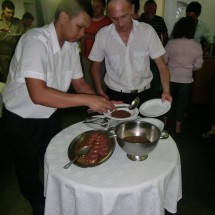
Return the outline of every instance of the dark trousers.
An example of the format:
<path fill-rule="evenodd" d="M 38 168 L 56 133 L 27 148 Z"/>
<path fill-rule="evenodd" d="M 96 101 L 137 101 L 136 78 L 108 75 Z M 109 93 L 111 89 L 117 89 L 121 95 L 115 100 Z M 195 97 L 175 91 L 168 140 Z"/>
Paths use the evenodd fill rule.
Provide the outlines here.
<path fill-rule="evenodd" d="M 184 119 L 184 115 L 186 111 L 189 104 L 191 92 L 192 87 L 192 83 L 182 83 L 170 82 L 170 90 L 173 100 L 173 105 L 175 106 L 176 114 L 176 121 L 182 122 Z"/>
<path fill-rule="evenodd" d="M 44 188 L 42 183 L 39 177 L 40 167 L 43 167 L 46 148 L 53 136 L 55 136 L 61 129 L 61 118 L 57 110 L 49 119 L 35 119 L 23 118 L 9 111 L 4 108 L 3 115 L 3 119 L 9 139 L 11 150 L 13 153 L 14 162 L 17 179 L 20 188 L 23 195 L 31 204 L 34 208 L 38 205 L 44 204 Z"/>
<path fill-rule="evenodd" d="M 152 97 L 155 98 L 160 98 L 161 96 L 161 84 L 159 71 L 156 64 L 154 60 L 150 59 L 150 68 L 152 72 L 153 76 L 153 78 L 151 82 L 151 89 Z"/>
<path fill-rule="evenodd" d="M 215 125 L 215 75 L 212 80 L 212 88 L 211 93 L 212 91 L 211 96 L 211 125 Z"/>
<path fill-rule="evenodd" d="M 151 99 L 151 91 L 150 89 L 143 91 L 139 93 L 128 93 L 118 92 L 113 90 L 109 88 L 107 88 L 106 93 L 110 99 L 111 100 L 122 101 L 127 104 L 129 104 L 133 101 L 136 96 L 138 96 L 140 98 L 140 102 L 139 106 L 144 102 L 150 99 Z"/>

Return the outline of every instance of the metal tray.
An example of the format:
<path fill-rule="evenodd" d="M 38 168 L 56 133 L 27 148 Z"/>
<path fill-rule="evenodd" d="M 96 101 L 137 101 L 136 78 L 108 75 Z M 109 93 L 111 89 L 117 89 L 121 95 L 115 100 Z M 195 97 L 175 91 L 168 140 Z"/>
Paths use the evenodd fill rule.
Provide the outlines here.
<path fill-rule="evenodd" d="M 79 135 L 73 139 L 68 148 L 68 156 L 70 160 L 73 160 L 76 154 L 76 149 L 82 145 L 85 139 L 89 137 L 91 135 L 96 134 L 100 135 L 104 135 L 109 139 L 108 144 L 109 145 L 108 150 L 108 154 L 103 157 L 96 162 L 92 164 L 90 163 L 84 164 L 77 161 L 78 160 L 74 161 L 74 164 L 80 167 L 94 167 L 99 165 L 103 163 L 108 160 L 111 156 L 115 149 L 116 142 L 116 138 L 110 133 L 104 130 L 100 130 L 93 130 L 87 131 Z"/>

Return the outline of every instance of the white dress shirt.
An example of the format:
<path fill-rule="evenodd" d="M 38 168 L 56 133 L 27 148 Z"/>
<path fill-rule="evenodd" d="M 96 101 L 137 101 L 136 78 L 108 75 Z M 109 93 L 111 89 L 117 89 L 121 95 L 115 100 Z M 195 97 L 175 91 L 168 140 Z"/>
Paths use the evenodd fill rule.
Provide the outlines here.
<path fill-rule="evenodd" d="M 53 108 L 34 104 L 29 95 L 25 82 L 25 77 L 39 79 L 45 81 L 47 86 L 53 88 L 66 92 L 69 88 L 72 79 L 82 78 L 83 74 L 80 62 L 79 51 L 77 43 L 73 43 L 65 42 L 62 48 L 60 48 L 55 28 L 53 23 L 52 23 L 41 28 L 32 29 L 22 36 L 18 44 L 14 55 L 11 62 L 10 69 L 6 85 L 3 91 L 3 99 L 6 109 L 24 118 L 47 118 L 55 112 L 56 108 Z"/>
<path fill-rule="evenodd" d="M 150 70 L 150 66 L 149 57 L 153 59 L 157 58 L 163 55 L 165 51 L 155 31 L 150 25 L 133 20 L 133 27 L 131 32 L 129 38 L 127 45 L 125 45 L 116 30 L 114 24 L 108 26 L 103 28 L 97 33 L 95 41 L 93 47 L 89 56 L 89 59 L 93 61 L 100 62 L 105 58 L 106 69 L 105 82 L 108 87 L 119 91 L 122 90 L 130 90 L 143 89 L 150 84 L 153 76 Z"/>

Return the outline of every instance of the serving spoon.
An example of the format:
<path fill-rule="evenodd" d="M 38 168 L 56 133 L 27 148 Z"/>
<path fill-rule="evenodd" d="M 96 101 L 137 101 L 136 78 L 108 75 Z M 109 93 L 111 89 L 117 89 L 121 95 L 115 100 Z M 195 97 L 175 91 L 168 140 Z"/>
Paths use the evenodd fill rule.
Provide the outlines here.
<path fill-rule="evenodd" d="M 122 108 L 128 108 L 129 110 L 133 110 L 138 106 L 140 102 L 140 98 L 139 97 L 135 97 L 135 98 L 129 106 L 118 106 L 117 109 Z"/>
<path fill-rule="evenodd" d="M 81 148 L 72 160 L 63 167 L 65 169 L 69 168 L 72 163 L 79 157 L 85 155 L 89 152 L 90 147 L 89 146 L 85 146 Z"/>

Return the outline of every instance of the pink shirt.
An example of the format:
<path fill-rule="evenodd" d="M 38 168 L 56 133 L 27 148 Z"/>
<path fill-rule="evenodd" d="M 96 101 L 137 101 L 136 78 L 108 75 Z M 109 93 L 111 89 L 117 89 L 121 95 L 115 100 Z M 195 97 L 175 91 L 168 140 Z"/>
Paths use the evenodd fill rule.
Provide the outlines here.
<path fill-rule="evenodd" d="M 203 52 L 200 44 L 196 42 L 192 39 L 180 38 L 176 38 L 178 39 L 169 40 L 166 46 L 165 45 L 166 53 L 164 56 L 165 61 L 168 65 L 170 72 L 170 80 L 171 82 L 184 83 L 189 83 L 193 82 L 193 71 L 200 69 L 203 63 Z"/>

